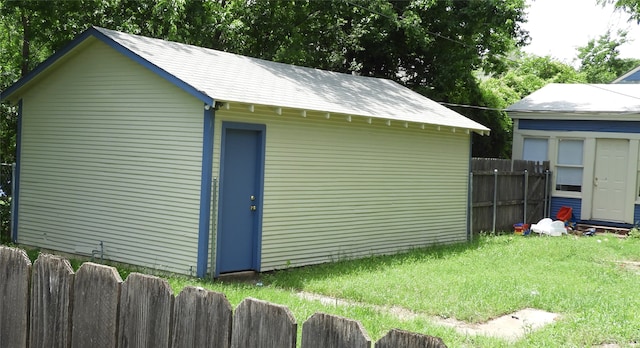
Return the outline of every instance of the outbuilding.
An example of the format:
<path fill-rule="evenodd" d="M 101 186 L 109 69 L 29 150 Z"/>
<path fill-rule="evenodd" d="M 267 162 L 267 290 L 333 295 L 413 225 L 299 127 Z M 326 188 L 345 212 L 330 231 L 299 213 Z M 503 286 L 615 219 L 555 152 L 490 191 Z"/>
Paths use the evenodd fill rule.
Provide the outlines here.
<path fill-rule="evenodd" d="M 640 137 L 640 84 L 549 84 L 509 107 L 508 112 L 514 123 L 513 158 L 538 161 L 549 160 L 553 173 L 551 216 L 555 217 L 558 210 L 563 206 L 571 207 L 576 220 L 599 225 L 629 225 L 640 221 L 640 159 L 639 155 Z"/>
<path fill-rule="evenodd" d="M 248 270 L 262 271 L 393 252 L 434 244 L 466 241 L 468 237 L 468 183 L 472 133 L 489 134 L 489 129 L 443 106 L 390 80 L 350 75 L 277 63 L 219 51 L 92 27 L 0 95 L 19 107 L 18 146 L 13 237 L 20 244 L 79 254 L 168 271 L 201 276 Z"/>

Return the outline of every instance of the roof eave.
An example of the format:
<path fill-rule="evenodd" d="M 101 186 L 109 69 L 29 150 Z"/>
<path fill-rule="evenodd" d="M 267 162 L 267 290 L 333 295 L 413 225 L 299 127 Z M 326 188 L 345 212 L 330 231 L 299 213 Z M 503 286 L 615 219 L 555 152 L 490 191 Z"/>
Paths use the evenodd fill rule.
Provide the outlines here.
<path fill-rule="evenodd" d="M 482 135 L 490 135 L 491 129 L 484 126 L 476 122 L 476 126 L 466 125 L 458 125 L 415 120 L 416 119 L 401 119 L 381 116 L 379 115 L 354 113 L 346 113 L 342 111 L 314 109 L 310 108 L 304 109 L 297 107 L 282 105 L 270 105 L 253 103 L 246 101 L 223 100 L 217 99 L 215 108 L 229 110 L 236 107 L 231 104 L 239 104 L 251 112 L 254 112 L 255 107 L 264 107 L 272 109 L 275 115 L 282 115 L 285 110 L 296 110 L 301 116 L 306 118 L 308 114 L 322 114 L 327 120 L 336 116 L 343 117 L 349 122 L 354 118 L 359 118 L 368 119 L 367 123 L 371 124 L 373 120 L 383 120 L 387 125 L 396 124 L 403 124 L 405 128 L 409 128 L 409 125 L 414 125 L 418 128 L 424 129 L 431 128 L 440 131 L 446 129 L 450 130 L 454 133 L 460 131 L 469 134 L 472 132 Z"/>
<path fill-rule="evenodd" d="M 613 121 L 617 120 L 624 121 L 628 120 L 637 121 L 640 114 L 640 110 L 620 111 L 582 111 L 560 110 L 537 110 L 525 109 L 521 110 L 515 109 L 507 109 L 507 115 L 513 119 L 547 119 L 551 118 L 550 116 L 555 119 L 578 120 L 583 120 L 587 117 L 592 120 L 604 120 Z"/>
<path fill-rule="evenodd" d="M 182 80 L 178 78 L 136 54 L 107 35 L 103 34 L 97 27 L 91 27 L 79 35 L 62 49 L 56 52 L 24 77 L 19 80 L 4 91 L 0 93 L 0 101 L 8 100 L 15 102 L 20 91 L 28 87 L 37 76 L 54 66 L 62 58 L 74 50 L 91 37 L 93 37 L 108 45 L 119 52 L 160 76 L 184 91 L 200 100 L 207 105 L 214 105 L 214 98 L 188 84 Z"/>

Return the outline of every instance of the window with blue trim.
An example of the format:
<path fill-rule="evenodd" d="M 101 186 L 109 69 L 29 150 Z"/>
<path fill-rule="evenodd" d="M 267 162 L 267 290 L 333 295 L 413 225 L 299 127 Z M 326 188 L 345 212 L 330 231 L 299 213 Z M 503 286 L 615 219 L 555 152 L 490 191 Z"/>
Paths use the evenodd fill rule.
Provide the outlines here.
<path fill-rule="evenodd" d="M 583 173 L 583 140 L 565 139 L 560 139 L 558 142 L 558 152 L 556 168 L 556 190 L 560 191 L 581 192 Z"/>

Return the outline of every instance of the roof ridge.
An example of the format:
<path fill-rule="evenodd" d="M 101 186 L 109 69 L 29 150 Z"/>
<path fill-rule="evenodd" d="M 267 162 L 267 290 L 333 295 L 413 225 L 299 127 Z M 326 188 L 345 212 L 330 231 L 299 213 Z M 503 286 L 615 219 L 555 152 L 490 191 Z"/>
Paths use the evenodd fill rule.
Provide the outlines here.
<path fill-rule="evenodd" d="M 140 39 L 155 41 L 159 43 L 169 43 L 181 46 L 185 46 L 200 50 L 210 51 L 239 58 L 250 59 L 263 62 L 270 64 L 274 64 L 289 68 L 306 69 L 323 73 L 344 75 L 354 79 L 370 79 L 383 80 L 398 84 L 396 81 L 384 77 L 366 76 L 337 71 L 318 68 L 299 65 L 275 61 L 270 60 L 263 58 L 255 57 L 217 49 L 169 40 L 158 38 L 150 37 L 138 34 L 133 34 L 101 27 L 93 26 L 93 28 L 106 35 L 105 31 L 112 35 L 123 35 L 136 37 Z"/>
<path fill-rule="evenodd" d="M 407 127 L 409 122 L 421 125 L 430 124 L 461 129 L 473 130 L 483 134 L 490 129 L 390 79 L 356 75 L 271 61 L 224 51 L 134 34 L 130 34 L 110 29 L 94 26 L 82 33 L 63 50 L 46 60 L 35 73 L 19 81 L 1 96 L 7 98 L 29 84 L 38 73 L 45 69 L 56 66 L 62 56 L 77 48 L 92 37 L 107 45 L 210 106 L 214 101 L 233 102 L 319 112 L 356 116 L 386 120 L 385 123 L 400 121 Z"/>

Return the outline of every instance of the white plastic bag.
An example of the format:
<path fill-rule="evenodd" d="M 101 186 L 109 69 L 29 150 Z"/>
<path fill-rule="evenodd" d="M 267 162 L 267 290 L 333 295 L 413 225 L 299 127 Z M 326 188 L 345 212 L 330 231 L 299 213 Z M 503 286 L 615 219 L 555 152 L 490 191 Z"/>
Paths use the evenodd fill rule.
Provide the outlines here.
<path fill-rule="evenodd" d="M 564 225 L 564 222 L 559 220 L 555 221 L 549 218 L 544 218 L 537 223 L 531 226 L 531 230 L 536 233 L 542 234 L 546 234 L 552 236 L 560 236 L 564 233 L 566 233 L 566 229 Z"/>

